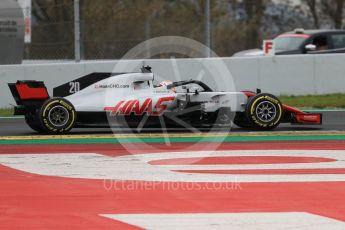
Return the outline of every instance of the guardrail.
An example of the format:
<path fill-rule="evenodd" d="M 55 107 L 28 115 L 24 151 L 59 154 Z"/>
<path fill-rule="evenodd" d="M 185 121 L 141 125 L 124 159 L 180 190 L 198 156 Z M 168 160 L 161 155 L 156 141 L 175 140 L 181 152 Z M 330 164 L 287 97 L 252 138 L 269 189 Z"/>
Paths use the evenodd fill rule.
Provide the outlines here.
<path fill-rule="evenodd" d="M 216 71 L 217 65 L 211 65 L 217 63 L 221 63 L 225 65 L 231 73 L 236 90 L 254 90 L 257 88 L 261 88 L 263 92 L 269 92 L 278 95 L 301 95 L 314 94 L 345 93 L 345 54 L 324 54 L 322 55 L 296 55 L 265 57 L 225 58 L 195 59 L 159 59 L 137 60 L 103 61 L 89 61 L 78 63 L 60 63 L 9 65 L 0 66 L 0 107 L 10 107 L 10 105 L 15 103 L 7 86 L 7 83 L 19 80 L 41 80 L 45 82 L 48 88 L 50 93 L 52 93 L 52 89 L 57 86 L 93 72 L 111 72 L 117 64 L 121 64 L 121 71 L 139 71 L 139 67 L 143 64 L 152 66 L 154 72 L 159 79 L 174 80 L 183 80 L 194 79 L 201 76 L 203 81 L 212 87 L 221 90 L 226 90 L 233 89 L 230 82 L 216 82 L 225 80 L 220 80 L 209 72 Z M 203 71 L 203 76 L 199 75 Z"/>

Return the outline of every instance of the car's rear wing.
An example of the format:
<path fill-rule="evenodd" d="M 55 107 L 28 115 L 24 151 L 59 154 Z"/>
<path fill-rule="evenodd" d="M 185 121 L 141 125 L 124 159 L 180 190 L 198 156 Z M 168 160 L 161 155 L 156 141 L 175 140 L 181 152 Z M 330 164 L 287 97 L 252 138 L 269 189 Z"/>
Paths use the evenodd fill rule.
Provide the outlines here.
<path fill-rule="evenodd" d="M 17 105 L 14 109 L 14 115 L 21 115 L 25 114 L 25 109 L 26 111 L 28 106 L 29 107 L 37 106 L 37 104 L 41 104 L 46 100 L 50 98 L 46 87 L 43 81 L 33 81 L 29 80 L 31 81 L 18 81 L 15 83 L 9 83 L 8 85 L 15 101 Z"/>

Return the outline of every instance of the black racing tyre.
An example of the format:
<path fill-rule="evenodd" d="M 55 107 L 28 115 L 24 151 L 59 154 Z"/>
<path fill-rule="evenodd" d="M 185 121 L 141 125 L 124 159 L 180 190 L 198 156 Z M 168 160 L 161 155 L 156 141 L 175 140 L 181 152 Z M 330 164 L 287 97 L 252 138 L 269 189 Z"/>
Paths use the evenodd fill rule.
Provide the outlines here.
<path fill-rule="evenodd" d="M 248 103 L 246 107 L 246 114 L 249 121 L 254 129 L 261 130 L 269 130 L 273 129 L 279 125 L 283 118 L 284 113 L 283 112 L 283 108 L 282 104 L 277 97 L 271 94 L 261 93 L 251 98 Z"/>
<path fill-rule="evenodd" d="M 63 98 L 53 98 L 46 101 L 42 106 L 39 113 L 40 121 L 44 131 L 49 134 L 64 134 L 69 132 L 73 127 L 75 123 L 76 119 L 76 112 L 74 106 L 67 100 Z"/>
<path fill-rule="evenodd" d="M 33 112 L 28 112 L 30 113 L 25 114 L 25 120 L 28 126 L 33 130 L 37 132 L 43 132 L 43 128 L 41 124 L 41 123 L 38 118 L 37 113 Z"/>

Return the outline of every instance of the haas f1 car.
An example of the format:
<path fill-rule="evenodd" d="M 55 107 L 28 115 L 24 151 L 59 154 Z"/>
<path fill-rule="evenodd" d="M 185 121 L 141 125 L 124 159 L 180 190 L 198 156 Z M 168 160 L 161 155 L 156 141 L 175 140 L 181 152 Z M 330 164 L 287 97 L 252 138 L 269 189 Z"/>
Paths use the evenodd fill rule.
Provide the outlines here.
<path fill-rule="evenodd" d="M 258 130 L 269 130 L 273 129 L 283 122 L 297 124 L 322 124 L 322 115 L 307 113 L 295 108 L 282 104 L 276 96 L 265 93 L 245 91 L 241 92 L 220 92 L 214 91 L 202 81 L 191 80 L 174 82 L 164 82 L 158 85 L 154 85 L 154 75 L 149 67 L 143 67 L 141 72 L 135 73 L 92 73 L 53 89 L 53 97 L 50 97 L 44 83 L 40 81 L 18 81 L 8 85 L 17 104 L 14 115 L 24 115 L 27 124 L 34 130 L 41 133 L 60 134 L 69 132 L 73 127 L 98 127 L 111 126 L 111 119 L 126 123 L 130 127 L 139 127 L 144 120 L 145 126 L 152 126 L 162 124 L 162 118 L 166 126 L 173 125 L 190 125 L 191 127 L 219 125 L 224 126 L 231 126 L 232 122 L 238 126 Z"/>

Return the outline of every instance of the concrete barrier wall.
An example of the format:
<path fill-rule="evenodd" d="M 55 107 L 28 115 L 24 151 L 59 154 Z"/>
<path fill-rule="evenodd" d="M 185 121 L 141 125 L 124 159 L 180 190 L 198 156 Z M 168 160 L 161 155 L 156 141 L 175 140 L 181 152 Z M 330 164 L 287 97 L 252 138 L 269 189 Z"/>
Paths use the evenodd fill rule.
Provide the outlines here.
<path fill-rule="evenodd" d="M 298 55 L 267 57 L 233 58 L 189 59 L 157 59 L 143 60 L 97 61 L 77 63 L 37 64 L 31 64 L 0 66 L 0 107 L 7 107 L 15 103 L 7 86 L 7 83 L 19 80 L 41 80 L 45 82 L 51 94 L 52 88 L 80 77 L 93 72 L 110 72 L 115 70 L 116 72 L 139 71 L 140 66 L 143 64 L 152 66 L 157 80 L 170 79 L 170 80 L 201 79 L 215 89 L 220 90 L 254 90 L 259 87 L 265 92 L 269 92 L 278 95 L 301 95 L 312 94 L 345 93 L 345 55 L 341 54 L 325 55 Z M 232 73 L 223 73 L 228 71 Z"/>

